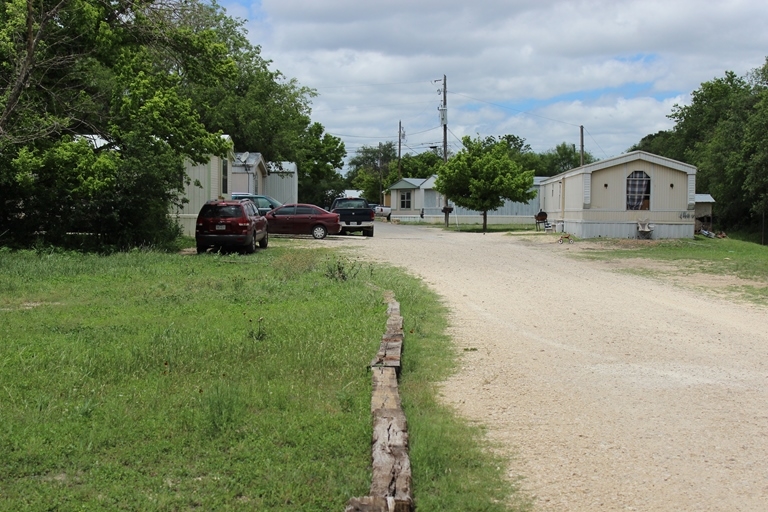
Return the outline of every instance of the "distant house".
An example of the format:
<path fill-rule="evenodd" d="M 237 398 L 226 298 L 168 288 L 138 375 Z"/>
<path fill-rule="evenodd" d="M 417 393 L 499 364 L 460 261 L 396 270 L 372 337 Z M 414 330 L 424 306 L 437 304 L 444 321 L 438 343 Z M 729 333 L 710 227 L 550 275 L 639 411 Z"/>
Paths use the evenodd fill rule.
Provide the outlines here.
<path fill-rule="evenodd" d="M 445 197 L 434 189 L 434 184 L 437 177 L 434 175 L 428 178 L 404 178 L 389 187 L 387 196 L 392 210 L 392 218 L 405 221 L 444 222 L 443 208 L 445 204 Z M 534 224 L 534 216 L 539 210 L 539 199 L 538 195 L 527 204 L 507 201 L 497 210 L 488 212 L 488 223 L 495 224 Z M 461 223 L 468 224 L 477 224 L 482 223 L 482 213 L 456 206 L 450 199 L 447 204 L 454 209 L 450 217 Z M 540 184 L 545 178 L 534 177 L 533 189 L 538 191 Z"/>
<path fill-rule="evenodd" d="M 645 234 L 651 238 L 692 238 L 694 234 L 695 206 L 696 202 L 695 183 L 697 169 L 691 165 L 641 151 L 636 151 L 573 169 L 541 181 L 540 206 L 548 215 L 548 220 L 556 225 L 557 231 L 564 231 L 581 238 L 607 237 L 612 238 L 635 238 L 639 236 L 639 222 L 650 226 Z"/>
<path fill-rule="evenodd" d="M 227 193 L 237 192 L 253 194 L 263 194 L 266 187 L 266 182 L 268 175 L 268 164 L 260 153 L 242 152 L 237 152 L 232 163 L 230 181 Z"/>

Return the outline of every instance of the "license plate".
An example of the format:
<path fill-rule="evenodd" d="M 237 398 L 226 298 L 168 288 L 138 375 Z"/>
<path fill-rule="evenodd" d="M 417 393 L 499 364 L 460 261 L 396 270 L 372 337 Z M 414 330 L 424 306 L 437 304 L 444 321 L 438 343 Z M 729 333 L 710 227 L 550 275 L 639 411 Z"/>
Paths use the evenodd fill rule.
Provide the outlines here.
<path fill-rule="evenodd" d="M 226 230 L 226 225 L 222 224 L 218 224 L 220 225 L 216 225 L 215 229 L 218 231 L 221 231 Z"/>

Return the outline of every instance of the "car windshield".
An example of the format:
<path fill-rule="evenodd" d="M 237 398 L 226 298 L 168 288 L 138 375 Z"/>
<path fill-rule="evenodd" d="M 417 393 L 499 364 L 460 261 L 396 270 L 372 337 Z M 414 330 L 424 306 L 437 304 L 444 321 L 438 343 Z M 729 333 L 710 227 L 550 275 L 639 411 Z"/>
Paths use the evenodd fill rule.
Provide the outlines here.
<path fill-rule="evenodd" d="M 200 214 L 203 218 L 237 218 L 243 216 L 241 205 L 205 205 Z"/>

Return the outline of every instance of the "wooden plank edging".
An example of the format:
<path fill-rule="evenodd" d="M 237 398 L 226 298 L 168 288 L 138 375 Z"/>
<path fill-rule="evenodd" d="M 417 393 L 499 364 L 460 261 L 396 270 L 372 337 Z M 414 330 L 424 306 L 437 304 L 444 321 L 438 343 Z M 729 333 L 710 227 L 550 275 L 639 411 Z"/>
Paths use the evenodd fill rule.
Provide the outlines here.
<path fill-rule="evenodd" d="M 372 448 L 372 478 L 369 496 L 358 498 L 351 498 L 347 503 L 345 512 L 412 512 L 414 508 L 412 493 L 412 475 L 408 450 L 408 435 L 406 418 L 401 406 L 397 379 L 400 372 L 404 339 L 403 318 L 400 314 L 400 304 L 395 301 L 393 292 L 387 291 L 384 300 L 388 302 L 386 331 L 382 338 L 379 350 L 370 365 L 372 373 L 372 390 L 371 409 L 373 421 Z"/>

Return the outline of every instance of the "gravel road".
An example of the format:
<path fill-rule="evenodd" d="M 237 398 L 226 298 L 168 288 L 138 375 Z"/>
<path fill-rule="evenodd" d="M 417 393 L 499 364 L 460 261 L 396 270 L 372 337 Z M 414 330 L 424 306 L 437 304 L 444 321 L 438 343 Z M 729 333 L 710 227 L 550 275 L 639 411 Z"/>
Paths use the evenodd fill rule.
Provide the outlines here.
<path fill-rule="evenodd" d="M 612 263 L 588 261 L 567 257 L 583 245 L 556 244 L 550 236 L 522 238 L 500 234 L 463 233 L 377 222 L 375 238 L 332 237 L 326 243 L 355 246 L 364 257 L 400 266 L 419 277 L 443 297 L 450 310 L 450 332 L 461 355 L 459 371 L 443 385 L 443 399 L 464 416 L 487 426 L 489 437 L 509 459 L 509 478 L 523 477 L 522 484 L 540 511 L 638 510 L 647 511 L 768 511 L 768 308 L 747 305 L 706 290 L 661 279 L 618 273 Z"/>

